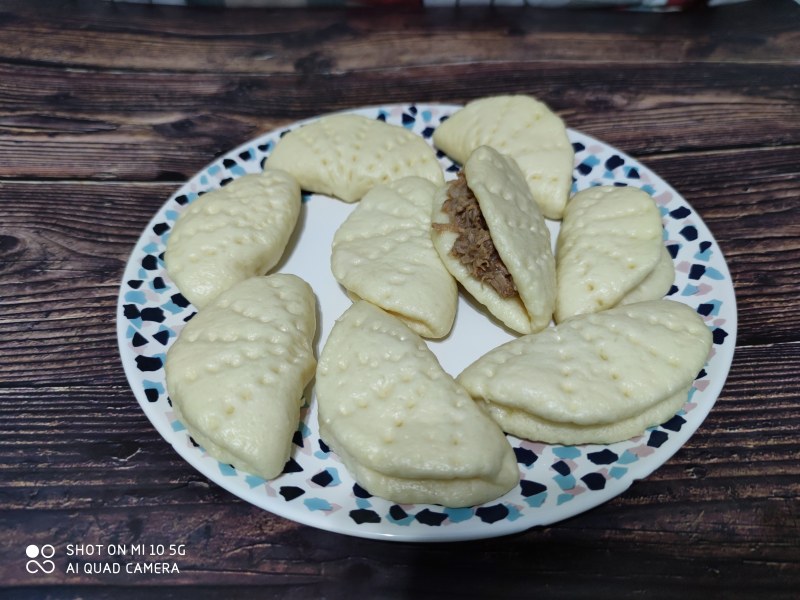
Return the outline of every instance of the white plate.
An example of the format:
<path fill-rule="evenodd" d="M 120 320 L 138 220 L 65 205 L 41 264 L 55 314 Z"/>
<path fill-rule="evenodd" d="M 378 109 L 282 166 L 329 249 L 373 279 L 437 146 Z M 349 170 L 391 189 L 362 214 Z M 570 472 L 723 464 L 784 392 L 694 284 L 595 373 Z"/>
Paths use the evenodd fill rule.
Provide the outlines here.
<path fill-rule="evenodd" d="M 718 245 L 700 218 L 681 196 L 651 171 L 623 153 L 580 132 L 568 131 L 576 150 L 573 192 L 600 184 L 634 185 L 649 192 L 663 213 L 665 242 L 676 260 L 676 282 L 668 297 L 697 309 L 714 333 L 714 347 L 705 369 L 700 374 L 683 409 L 672 419 L 634 439 L 609 445 L 559 446 L 511 439 L 522 475 L 521 484 L 500 499 L 475 508 L 447 509 L 432 505 L 398 505 L 365 493 L 319 439 L 313 398 L 295 437 L 292 457 L 284 473 L 274 481 L 266 481 L 216 461 L 195 445 L 173 413 L 165 387 L 163 364 L 166 352 L 193 311 L 166 274 L 162 254 L 173 223 L 185 205 L 201 194 L 245 173 L 258 171 L 282 132 L 304 123 L 298 123 L 247 142 L 210 164 L 180 188 L 155 215 L 136 244 L 125 271 L 118 302 L 118 340 L 124 368 L 134 394 L 153 425 L 187 462 L 213 481 L 244 500 L 283 517 L 317 528 L 363 537 L 415 541 L 448 541 L 494 537 L 556 522 L 592 508 L 616 496 L 668 460 L 703 422 L 724 384 L 732 360 L 736 334 L 736 304 L 731 278 Z M 321 306 L 319 353 L 333 322 L 351 304 L 329 270 L 330 246 L 335 231 L 354 206 L 313 194 L 305 199 L 298 227 L 286 255 L 275 270 L 299 275 L 312 285 Z M 474 304 L 465 300 L 462 293 L 454 330 L 447 339 L 429 344 L 447 372 L 456 375 L 475 359 L 512 336 L 495 326 Z M 442 118 L 454 113 L 458 106 L 417 104 L 374 107 L 350 111 L 406 127 L 428 139 Z M 455 177 L 456 166 L 443 155 L 440 160 L 449 178 Z M 549 222 L 554 235 L 559 223 Z"/>

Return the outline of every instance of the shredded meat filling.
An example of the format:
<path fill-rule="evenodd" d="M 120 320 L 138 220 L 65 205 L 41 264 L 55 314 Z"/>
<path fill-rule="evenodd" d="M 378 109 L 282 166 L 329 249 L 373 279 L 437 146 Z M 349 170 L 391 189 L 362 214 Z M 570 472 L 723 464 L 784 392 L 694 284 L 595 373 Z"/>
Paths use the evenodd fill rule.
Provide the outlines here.
<path fill-rule="evenodd" d="M 449 226 L 437 226 L 452 231 L 458 234 L 450 253 L 469 269 L 473 276 L 492 287 L 504 298 L 511 298 L 517 296 L 518 292 L 513 280 L 496 249 L 477 200 L 468 186 L 462 170 L 454 181 L 449 184 L 447 200 L 443 203 L 443 209 L 450 219 Z"/>

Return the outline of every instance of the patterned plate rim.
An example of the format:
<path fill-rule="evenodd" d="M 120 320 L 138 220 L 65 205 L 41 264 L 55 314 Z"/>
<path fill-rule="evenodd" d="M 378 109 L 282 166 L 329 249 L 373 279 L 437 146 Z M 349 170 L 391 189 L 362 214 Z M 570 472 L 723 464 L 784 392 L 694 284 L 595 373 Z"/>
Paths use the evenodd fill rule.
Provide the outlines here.
<path fill-rule="evenodd" d="M 730 274 L 718 244 L 699 215 L 673 188 L 645 166 L 619 150 L 576 130 L 567 130 L 576 150 L 575 180 L 578 188 L 601 184 L 638 185 L 653 195 L 665 219 L 665 241 L 677 264 L 676 282 L 686 279 L 684 286 L 675 288 L 669 295 L 696 308 L 715 332 L 714 355 L 701 375 L 686 406 L 673 420 L 649 430 L 644 436 L 616 444 L 575 447 L 526 443 L 510 436 L 528 489 L 521 491 L 521 486 L 496 501 L 480 507 L 452 510 L 436 506 L 398 506 L 377 498 L 350 493 L 351 507 L 337 506 L 320 497 L 296 501 L 318 484 L 308 479 L 298 498 L 289 498 L 277 482 L 290 475 L 285 474 L 269 483 L 216 462 L 189 442 L 185 430 L 171 417 L 161 368 L 142 371 L 137 360 L 162 360 L 176 334 L 160 324 L 192 308 L 173 295 L 159 306 L 149 306 L 147 297 L 163 300 L 163 293 L 178 292 L 165 276 L 156 241 L 165 242 L 171 220 L 199 189 L 211 189 L 231 178 L 260 169 L 273 143 L 286 131 L 320 118 L 315 116 L 266 133 L 244 143 L 216 159 L 190 178 L 161 206 L 140 235 L 126 265 L 118 295 L 117 338 L 124 371 L 136 399 L 153 426 L 184 460 L 217 484 L 242 499 L 282 517 L 324 530 L 367 538 L 406 541 L 442 542 L 496 537 L 558 522 L 596 507 L 626 491 L 633 482 L 646 477 L 672 457 L 704 421 L 722 389 L 731 366 L 737 330 L 736 302 Z M 429 141 L 437 121 L 461 107 L 449 104 L 393 104 L 344 110 L 408 127 Z M 324 455 L 313 428 L 300 428 L 300 445 L 308 454 L 312 441 L 319 445 L 309 463 Z M 456 166 L 439 153 L 444 168 L 451 176 Z M 541 484 L 542 461 L 549 461 L 547 482 Z M 334 475 L 352 481 L 339 463 Z M 316 419 L 313 405 L 303 422 Z M 667 230 L 679 223 L 684 226 L 677 232 Z M 716 285 L 717 298 L 706 298 Z M 162 352 L 145 354 L 153 345 Z M 141 281 L 140 287 L 132 288 L 133 281 Z M 313 206 L 314 195 L 305 204 Z M 596 470 L 580 475 L 588 467 Z M 353 509 L 343 518 L 345 508 Z"/>

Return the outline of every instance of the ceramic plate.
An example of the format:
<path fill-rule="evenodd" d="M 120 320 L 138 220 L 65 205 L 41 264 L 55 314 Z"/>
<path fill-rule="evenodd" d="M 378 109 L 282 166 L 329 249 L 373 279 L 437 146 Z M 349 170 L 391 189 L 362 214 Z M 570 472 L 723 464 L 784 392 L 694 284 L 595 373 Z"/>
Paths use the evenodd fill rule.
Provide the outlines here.
<path fill-rule="evenodd" d="M 706 367 L 699 375 L 682 410 L 666 422 L 633 439 L 609 445 L 562 446 L 523 441 L 510 436 L 522 477 L 519 485 L 503 497 L 481 506 L 453 509 L 432 505 L 399 505 L 368 494 L 354 482 L 344 467 L 319 438 L 314 397 L 302 413 L 291 457 L 282 475 L 270 482 L 218 462 L 192 441 L 170 406 L 163 368 L 166 352 L 195 311 L 170 280 L 164 269 L 163 252 L 173 224 L 183 209 L 199 195 L 244 174 L 259 171 L 282 133 L 304 123 L 300 122 L 245 143 L 207 166 L 179 189 L 156 214 L 142 234 L 131 255 L 121 285 L 118 310 L 118 339 L 123 365 L 134 394 L 148 418 L 175 450 L 202 474 L 240 498 L 280 516 L 317 528 L 363 537 L 415 541 L 451 541 L 499 536 L 566 519 L 615 497 L 668 460 L 703 422 L 723 386 L 732 360 L 736 331 L 736 304 L 730 276 L 719 247 L 698 215 L 677 192 L 644 166 L 617 150 L 577 131 L 568 131 L 575 149 L 574 192 L 595 185 L 633 185 L 647 191 L 656 202 L 664 219 L 664 241 L 674 259 L 677 277 L 668 297 L 695 308 L 713 332 L 713 349 Z M 335 320 L 351 303 L 331 274 L 329 263 L 333 233 L 354 207 L 326 196 L 306 195 L 297 229 L 285 256 L 275 271 L 296 274 L 312 284 L 321 309 L 318 355 Z M 493 324 L 476 305 L 461 297 L 453 332 L 446 340 L 428 343 L 446 371 L 454 375 L 487 351 L 512 337 Z M 430 142 L 433 130 L 458 106 L 417 104 L 374 107 L 351 111 L 408 128 Z M 448 178 L 454 177 L 458 168 L 443 155 L 439 158 Z M 553 235 L 557 233 L 559 223 L 549 222 Z"/>

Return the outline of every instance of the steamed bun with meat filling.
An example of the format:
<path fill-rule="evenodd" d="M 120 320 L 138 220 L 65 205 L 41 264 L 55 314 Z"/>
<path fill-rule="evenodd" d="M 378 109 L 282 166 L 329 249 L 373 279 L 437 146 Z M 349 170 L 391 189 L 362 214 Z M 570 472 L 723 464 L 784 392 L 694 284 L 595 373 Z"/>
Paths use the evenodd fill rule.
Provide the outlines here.
<path fill-rule="evenodd" d="M 276 274 L 250 278 L 221 293 L 189 321 L 168 351 L 165 366 L 167 388 L 176 414 L 194 439 L 212 456 L 218 460 L 266 479 L 272 479 L 280 474 L 291 452 L 293 435 L 298 428 L 304 389 L 313 376 L 316 364 L 312 344 L 316 328 L 316 299 L 310 286 L 296 275 Z"/>
<path fill-rule="evenodd" d="M 270 168 L 258 173 L 244 175 L 232 181 L 226 186 L 210 191 L 191 202 L 178 218 L 168 239 L 164 258 L 167 272 L 183 295 L 197 308 L 202 308 L 224 291 L 247 278 L 265 274 L 277 264 L 284 253 L 299 216 L 301 201 L 300 186 L 288 172 Z"/>
<path fill-rule="evenodd" d="M 532 195 L 546 218 L 560 219 L 567 203 L 572 183 L 574 152 L 563 121 L 543 103 L 533 97 L 524 95 L 501 95 L 482 98 L 472 101 L 455 113 L 435 130 L 433 137 L 435 145 L 456 161 L 463 165 L 474 150 L 482 145 L 488 145 L 513 158 L 519 166 Z"/>
<path fill-rule="evenodd" d="M 458 179 L 440 188 L 434 206 L 432 233 L 433 243 L 446 267 L 468 292 L 509 328 L 523 334 L 541 330 L 549 324 L 555 307 L 556 284 L 555 259 L 552 252 L 550 235 L 541 212 L 532 197 L 522 173 L 514 160 L 487 146 L 481 146 L 471 154 Z"/>
<path fill-rule="evenodd" d="M 427 179 L 438 186 L 444 181 L 443 173 L 434 151 L 422 137 L 402 127 L 356 114 L 334 114 L 327 115 L 291 131 L 281 138 L 266 161 L 268 166 L 286 170 L 298 180 L 303 190 L 333 196 L 347 202 L 357 202 L 374 186 L 407 176 L 414 175 Z"/>
<path fill-rule="evenodd" d="M 505 431 L 525 439 L 555 444 L 613 443 L 633 437 L 671 418 L 687 400 L 689 390 L 707 358 L 712 346 L 712 333 L 692 307 L 670 300 L 655 300 L 616 307 L 602 312 L 579 315 L 536 334 L 526 335 L 493 349 L 464 370 L 457 379 Z"/>
<path fill-rule="evenodd" d="M 432 243 L 430 234 L 432 207 L 437 186 L 422 178 L 411 176 L 371 188 L 336 232 L 332 245 L 331 268 L 336 280 L 346 288 L 351 298 L 367 300 L 399 318 L 422 337 L 440 338 L 448 334 L 453 324 L 457 306 L 457 287 L 453 278 L 443 265 Z"/>
<path fill-rule="evenodd" d="M 630 293 L 632 301 L 660 298 L 668 291 L 674 277 L 671 258 L 662 241 L 662 223 L 660 213 L 655 203 L 648 193 L 635 187 L 597 186 L 576 193 L 567 206 L 557 241 L 557 300 L 554 317 L 557 322 L 582 314 L 606 310 L 621 303 Z"/>
<path fill-rule="evenodd" d="M 492 500 L 507 492 L 519 482 L 519 471 L 513 450 L 500 429 L 440 365 L 423 340 L 398 319 L 363 300 L 355 303 L 336 322 L 321 354 L 316 380 L 320 436 L 341 459 L 356 481 L 370 493 L 398 503 L 433 503 L 451 507 L 471 506 Z"/>

